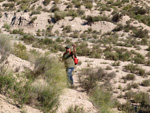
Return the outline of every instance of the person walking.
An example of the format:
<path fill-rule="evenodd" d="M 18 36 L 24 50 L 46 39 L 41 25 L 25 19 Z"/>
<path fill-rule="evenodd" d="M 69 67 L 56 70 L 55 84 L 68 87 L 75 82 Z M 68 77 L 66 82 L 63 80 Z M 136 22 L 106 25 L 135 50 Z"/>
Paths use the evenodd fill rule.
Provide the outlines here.
<path fill-rule="evenodd" d="M 18 20 L 19 21 L 18 25 L 22 25 L 22 17 L 20 16 Z"/>
<path fill-rule="evenodd" d="M 10 25 L 14 25 L 16 20 L 16 13 L 14 13 L 14 15 L 11 21 Z"/>
<path fill-rule="evenodd" d="M 74 88 L 73 77 L 72 73 L 75 67 L 74 58 L 75 53 L 76 55 L 76 48 L 75 44 L 71 45 L 73 46 L 73 51 L 71 51 L 71 47 L 72 46 L 68 45 L 65 47 L 66 51 L 65 52 L 63 55 L 63 59 L 65 64 L 67 74 L 68 80 L 72 88 L 73 86 Z"/>

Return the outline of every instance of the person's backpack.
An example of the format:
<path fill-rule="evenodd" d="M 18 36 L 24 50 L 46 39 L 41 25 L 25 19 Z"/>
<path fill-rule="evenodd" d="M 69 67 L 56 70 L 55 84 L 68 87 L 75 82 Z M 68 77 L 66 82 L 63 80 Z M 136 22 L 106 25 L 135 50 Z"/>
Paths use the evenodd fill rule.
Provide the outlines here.
<path fill-rule="evenodd" d="M 79 64 L 78 63 L 78 60 L 76 55 L 73 56 L 75 57 L 73 57 L 75 65 Z M 65 52 L 64 55 L 66 54 Z M 70 53 L 71 55 L 71 52 Z"/>

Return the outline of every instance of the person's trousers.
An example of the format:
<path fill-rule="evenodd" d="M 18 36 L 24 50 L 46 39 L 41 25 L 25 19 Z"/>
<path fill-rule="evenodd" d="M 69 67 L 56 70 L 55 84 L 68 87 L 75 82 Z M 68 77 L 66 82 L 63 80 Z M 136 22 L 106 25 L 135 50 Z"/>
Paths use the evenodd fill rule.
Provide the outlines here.
<path fill-rule="evenodd" d="M 74 69 L 74 67 L 70 68 L 67 68 L 67 74 L 68 80 L 71 85 L 73 85 L 73 78 L 72 73 Z"/>

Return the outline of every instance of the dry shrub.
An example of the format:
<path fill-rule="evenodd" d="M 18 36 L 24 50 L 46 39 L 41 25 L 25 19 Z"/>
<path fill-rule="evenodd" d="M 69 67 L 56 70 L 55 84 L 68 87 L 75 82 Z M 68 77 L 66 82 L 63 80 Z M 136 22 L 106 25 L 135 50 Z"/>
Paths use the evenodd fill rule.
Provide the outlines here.
<path fill-rule="evenodd" d="M 108 84 L 110 80 L 116 76 L 115 72 L 107 73 L 104 69 L 100 68 L 96 69 L 96 70 L 92 68 L 85 68 L 87 69 L 83 69 L 79 75 L 79 81 L 81 86 L 87 93 L 93 89 L 97 86 L 97 82 L 101 82 L 100 81 Z"/>

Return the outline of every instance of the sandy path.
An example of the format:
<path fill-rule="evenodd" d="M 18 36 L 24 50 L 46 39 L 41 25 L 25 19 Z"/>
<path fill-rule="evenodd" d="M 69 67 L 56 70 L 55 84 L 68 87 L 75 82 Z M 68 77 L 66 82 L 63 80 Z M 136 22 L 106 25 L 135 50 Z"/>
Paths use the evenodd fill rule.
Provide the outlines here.
<path fill-rule="evenodd" d="M 79 108 L 83 108 L 85 112 L 86 113 L 99 113 L 97 109 L 96 109 L 92 103 L 92 102 L 89 101 L 89 99 L 88 95 L 84 92 L 83 93 L 80 89 L 82 88 L 79 87 L 78 76 L 77 71 L 79 71 L 79 68 L 85 68 L 85 64 L 81 65 L 83 66 L 77 66 L 75 70 L 75 72 L 73 76 L 74 82 L 75 87 L 78 87 L 73 89 L 68 88 L 64 89 L 63 93 L 60 97 L 60 105 L 58 109 L 57 113 L 65 113 L 65 112 L 69 107 L 74 106 L 78 106 Z"/>

